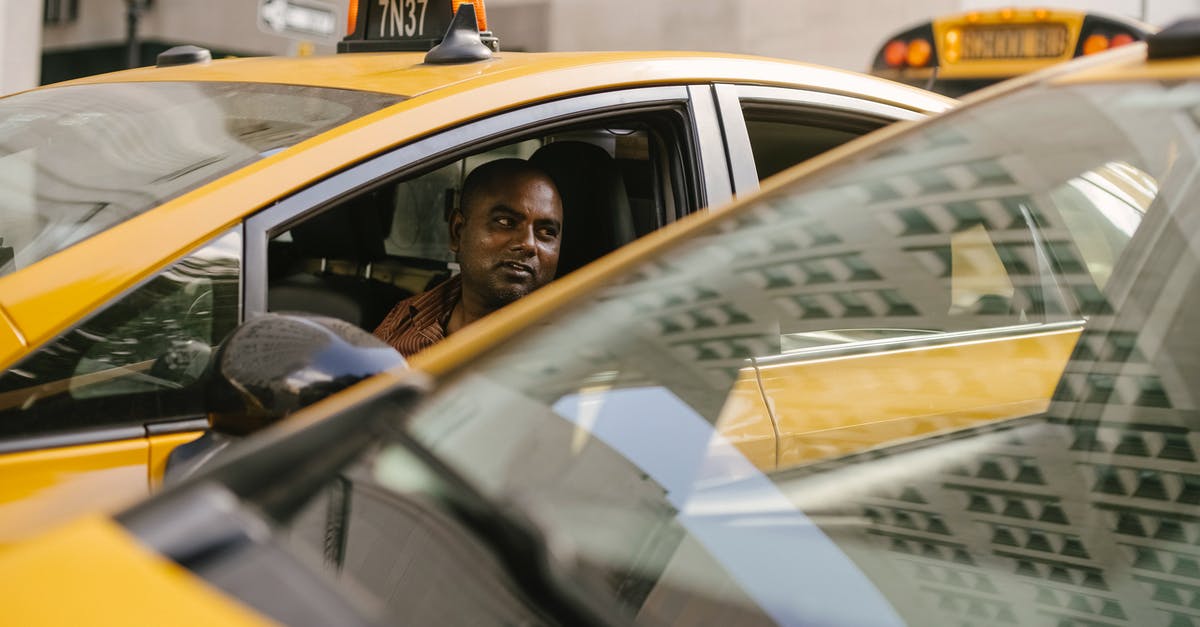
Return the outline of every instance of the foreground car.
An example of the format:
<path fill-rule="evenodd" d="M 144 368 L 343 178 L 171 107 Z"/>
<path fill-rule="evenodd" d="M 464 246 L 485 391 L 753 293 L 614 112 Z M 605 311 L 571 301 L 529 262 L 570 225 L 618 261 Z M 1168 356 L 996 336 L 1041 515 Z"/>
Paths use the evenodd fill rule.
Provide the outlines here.
<path fill-rule="evenodd" d="M 349 53 L 327 58 L 205 60 L 205 50 L 185 49 L 166 52 L 159 65 L 42 88 L 0 100 L 0 443 L 0 471 L 9 479 L 0 490 L 0 542 L 107 499 L 144 495 L 160 476 L 169 453 L 208 426 L 201 381 L 215 345 L 242 320 L 275 309 L 334 315 L 370 331 L 396 302 L 448 277 L 455 267 L 446 242 L 445 211 L 453 205 L 465 173 L 479 163 L 502 156 L 531 157 L 558 175 L 568 217 L 561 274 L 673 221 L 757 188 L 759 179 L 883 125 L 944 110 L 952 101 L 871 77 L 783 61 L 690 53 L 491 53 L 471 59 L 444 56 L 428 61 L 425 52 Z M 383 50 L 412 42 L 378 39 L 389 3 L 364 3 L 351 47 Z M 447 26 L 449 2 L 421 2 L 426 35 Z"/>
<path fill-rule="evenodd" d="M 1200 59 L 1179 54 L 1200 49 L 1200 22 L 1166 30 L 1149 42 L 1046 73 L 919 125 L 894 129 L 811 162 L 752 198 L 649 236 L 415 357 L 409 370 L 389 371 L 329 397 L 236 448 L 202 472 L 112 519 L 91 518 L 0 555 L 0 581 L 13 597 L 8 609 L 20 623 L 77 619 L 69 604 L 36 601 L 63 592 L 49 566 L 72 573 L 72 589 L 113 591 L 105 608 L 143 601 L 139 579 L 174 582 L 206 607 L 297 624 L 397 623 L 612 624 L 1189 624 L 1197 619 L 1196 520 L 1200 520 L 1195 393 L 1200 267 L 1195 253 Z M 93 557 L 101 552 L 138 575 L 117 591 Z M 1052 404 L 1035 394 L 1066 365 Z M 276 350 L 259 342 L 245 356 Z"/>

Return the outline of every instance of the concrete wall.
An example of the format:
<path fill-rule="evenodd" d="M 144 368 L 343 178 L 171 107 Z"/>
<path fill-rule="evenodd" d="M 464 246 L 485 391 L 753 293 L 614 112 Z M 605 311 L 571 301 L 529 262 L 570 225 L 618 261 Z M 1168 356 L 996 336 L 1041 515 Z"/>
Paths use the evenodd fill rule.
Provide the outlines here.
<path fill-rule="evenodd" d="M 611 0 L 602 3 L 589 0 L 558 0 L 553 7 L 551 48 L 557 49 L 688 49 L 724 51 L 784 57 L 859 70 L 866 68 L 875 49 L 886 36 L 903 26 L 926 19 L 932 14 L 959 10 L 959 0 L 923 0 L 919 2 L 882 2 L 878 0 L 840 0 L 836 2 L 782 2 L 777 0 Z"/>
<path fill-rule="evenodd" d="M 1162 25 L 1187 14 L 1200 14 L 1200 0 L 837 0 L 833 1 L 739 0 L 549 0 L 552 29 L 548 48 L 557 50 L 586 49 L 706 49 L 786 57 L 861 71 L 867 68 L 879 45 L 892 33 L 936 15 L 974 9 L 1010 6 L 1049 6 L 1095 10 L 1138 18 L 1145 4 L 1148 21 Z M 488 7 L 518 2 L 522 0 L 488 0 Z"/>
<path fill-rule="evenodd" d="M 37 86 L 39 77 L 40 65 L 42 2 L 27 0 L 0 0 L 0 95 L 31 88 Z"/>
<path fill-rule="evenodd" d="M 187 43 L 218 49 L 232 50 L 261 55 L 282 55 L 295 54 L 300 41 L 263 32 L 258 27 L 258 2 L 254 0 L 155 0 L 152 7 L 144 12 L 139 22 L 139 36 L 143 39 Z M 43 46 L 49 50 L 77 48 L 100 43 L 123 43 L 127 38 L 126 0 L 80 0 L 78 20 L 72 24 L 48 26 L 44 29 Z M 335 43 L 312 42 L 315 54 L 332 54 L 335 50 Z M 330 0 L 339 7 L 338 24 L 344 24 L 344 1 Z"/>
<path fill-rule="evenodd" d="M 1152 23 L 1163 24 L 1187 14 L 1200 14 L 1200 0 L 807 0 L 487 0 L 489 18 L 505 49 L 539 50 L 652 49 L 703 49 L 787 57 L 860 71 L 866 69 L 877 47 L 889 34 L 938 14 L 972 9 L 1030 5 L 1089 9 L 1135 17 L 1143 15 Z M 41 0 L 0 0 L 0 94 L 35 85 L 38 77 L 37 49 L 62 50 L 126 41 L 126 0 L 80 0 L 78 20 L 71 24 L 38 28 Z M 195 44 L 247 54 L 295 55 L 303 48 L 315 54 L 331 54 L 335 48 L 333 42 L 305 42 L 263 32 L 258 26 L 258 0 L 156 0 L 140 22 L 142 39 Z M 327 0 L 344 13 L 346 0 Z"/>

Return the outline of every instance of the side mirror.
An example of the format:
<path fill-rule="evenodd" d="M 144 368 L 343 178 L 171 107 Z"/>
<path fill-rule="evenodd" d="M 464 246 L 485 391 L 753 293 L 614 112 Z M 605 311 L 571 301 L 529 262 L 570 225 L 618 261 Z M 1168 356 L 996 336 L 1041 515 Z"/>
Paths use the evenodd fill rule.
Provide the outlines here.
<path fill-rule="evenodd" d="M 362 329 L 342 320 L 322 316 L 269 313 L 244 322 L 226 338 L 218 349 L 208 392 L 208 402 L 212 431 L 228 435 L 243 436 L 259 430 L 302 408 L 380 372 L 407 365 L 403 356 L 390 346 Z"/>
<path fill-rule="evenodd" d="M 209 414 L 210 428 L 201 438 L 176 448 L 167 460 L 165 481 L 173 482 L 189 475 L 230 444 L 248 435 L 265 428 L 300 409 L 382 371 L 407 366 L 403 356 L 389 345 L 360 328 L 339 319 L 314 315 L 269 313 L 240 324 L 217 348 L 207 373 L 206 407 Z"/>

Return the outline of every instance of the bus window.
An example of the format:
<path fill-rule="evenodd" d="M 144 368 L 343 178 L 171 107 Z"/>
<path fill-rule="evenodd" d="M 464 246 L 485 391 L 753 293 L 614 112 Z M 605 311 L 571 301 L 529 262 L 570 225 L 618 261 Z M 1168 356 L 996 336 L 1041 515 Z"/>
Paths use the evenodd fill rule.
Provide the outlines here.
<path fill-rule="evenodd" d="M 940 17 L 902 31 L 887 39 L 875 55 L 871 69 L 871 74 L 956 97 L 994 83 L 1063 61 L 1143 40 L 1157 28 L 1131 19 L 1086 12 L 1061 10 L 1006 8 L 1001 10 L 977 11 Z"/>

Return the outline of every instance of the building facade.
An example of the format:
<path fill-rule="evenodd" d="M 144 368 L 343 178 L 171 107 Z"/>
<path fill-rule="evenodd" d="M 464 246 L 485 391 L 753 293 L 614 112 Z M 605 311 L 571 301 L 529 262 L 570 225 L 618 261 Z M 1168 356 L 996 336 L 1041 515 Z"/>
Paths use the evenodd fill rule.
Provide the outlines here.
<path fill-rule="evenodd" d="M 879 0 L 842 0 L 838 2 L 782 2 L 770 0 L 486 0 L 491 27 L 500 37 L 502 50 L 600 50 L 675 49 L 727 51 L 797 59 L 859 71 L 865 70 L 878 47 L 889 34 L 935 15 L 1001 6 L 1047 5 L 1094 10 L 1138 18 L 1160 26 L 1190 13 L 1200 13 L 1200 0 L 918 0 L 902 3 Z M 209 47 L 215 56 L 332 54 L 337 37 L 300 39 L 278 35 L 263 25 L 260 13 L 264 0 L 0 0 L 0 94 L 64 79 L 127 67 L 130 57 L 131 23 L 135 28 L 134 54 L 139 64 L 151 64 L 158 52 L 172 45 L 187 43 Z M 346 0 L 303 0 L 308 4 L 334 9 L 339 32 L 345 21 Z"/>

